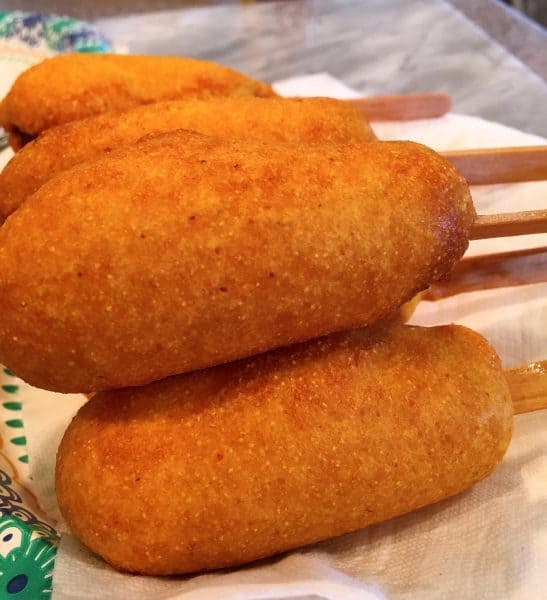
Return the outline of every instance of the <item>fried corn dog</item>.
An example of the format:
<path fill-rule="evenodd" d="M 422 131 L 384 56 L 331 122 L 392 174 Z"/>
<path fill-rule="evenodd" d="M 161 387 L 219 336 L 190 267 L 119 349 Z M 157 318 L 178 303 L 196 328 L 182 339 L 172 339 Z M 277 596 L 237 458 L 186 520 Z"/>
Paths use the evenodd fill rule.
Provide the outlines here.
<path fill-rule="evenodd" d="M 306 339 L 375 322 L 395 312 L 401 304 L 449 271 L 465 250 L 475 213 L 466 183 L 451 164 L 430 149 L 408 141 L 316 146 L 265 143 L 249 140 L 221 140 L 183 131 L 157 135 L 103 158 L 62 173 L 41 187 L 0 227 L 0 361 L 30 383 L 50 390 L 88 392 L 147 383 L 167 376 L 233 360 Z"/>
<path fill-rule="evenodd" d="M 80 163 L 94 159 L 122 145 L 133 143 L 146 134 L 169 131 L 182 128 L 220 137 L 247 138 L 276 141 L 315 143 L 374 141 L 375 137 L 368 124 L 357 110 L 345 102 L 328 98 L 292 99 L 234 98 L 228 97 L 205 100 L 192 100 L 172 101 L 142 106 L 120 113 L 114 112 L 96 116 L 51 128 L 16 154 L 0 174 L 0 219 L 9 215 L 31 194 L 54 175 Z"/>
<path fill-rule="evenodd" d="M 0 106 L 0 124 L 9 134 L 9 141 L 14 149 L 18 149 L 44 130 L 57 125 L 110 111 L 127 109 L 138 105 L 173 99 L 189 97 L 238 96 L 255 96 L 268 97 L 275 96 L 271 86 L 252 79 L 229 68 L 210 62 L 188 58 L 157 56 L 138 56 L 76 53 L 60 55 L 46 60 L 30 68 L 19 76 Z"/>
<path fill-rule="evenodd" d="M 512 435 L 512 407 L 508 387 L 495 352 L 481 336 L 461 326 L 426 328 L 398 326 L 382 330 L 363 330 L 339 334 L 215 368 L 171 378 L 142 387 L 98 394 L 80 410 L 65 434 L 57 456 L 56 488 L 61 512 L 77 538 L 120 570 L 155 575 L 194 572 L 237 565 L 362 528 L 460 493 L 489 474 L 502 458 Z M 148 527 L 142 527 L 143 514 Z"/>

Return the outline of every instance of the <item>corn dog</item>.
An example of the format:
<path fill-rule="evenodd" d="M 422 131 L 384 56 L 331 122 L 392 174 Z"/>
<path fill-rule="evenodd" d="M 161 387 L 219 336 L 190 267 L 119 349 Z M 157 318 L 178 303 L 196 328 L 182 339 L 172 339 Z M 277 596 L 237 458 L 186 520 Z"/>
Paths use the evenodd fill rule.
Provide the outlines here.
<path fill-rule="evenodd" d="M 80 163 L 94 159 L 122 145 L 135 142 L 146 134 L 183 128 L 221 137 L 245 137 L 264 140 L 312 143 L 373 141 L 375 137 L 368 124 L 355 108 L 342 101 L 324 98 L 296 99 L 231 98 L 227 97 L 204 100 L 192 100 L 172 101 L 142 106 L 123 112 L 112 112 L 50 128 L 16 154 L 0 174 L 0 219 L 9 215 L 31 194 L 54 175 Z"/>
<path fill-rule="evenodd" d="M 246 140 L 225 141 L 183 131 L 158 135 L 56 176 L 30 197 L 0 228 L 0 361 L 34 386 L 61 391 L 94 391 L 147 383 L 173 374 L 206 367 L 336 331 L 373 323 L 392 313 L 418 291 L 449 271 L 465 250 L 474 211 L 465 181 L 447 161 L 426 147 L 406 141 L 320 146 L 277 144 Z"/>
<path fill-rule="evenodd" d="M 124 110 L 138 105 L 186 97 L 239 96 L 255 96 L 268 97 L 275 96 L 271 86 L 252 79 L 229 68 L 205 61 L 188 58 L 158 56 L 94 55 L 76 53 L 60 55 L 46 60 L 30 68 L 19 76 L 0 106 L 0 124 L 9 134 L 9 142 L 17 150 L 41 132 L 53 126 L 114 110 Z"/>
<path fill-rule="evenodd" d="M 400 326 L 339 334 L 215 368 L 163 380 L 144 387 L 98 394 L 83 407 L 67 430 L 58 451 L 56 487 L 60 510 L 79 540 L 120 570 L 153 575 L 194 572 L 236 565 L 355 530 L 458 494 L 489 474 L 505 453 L 512 431 L 512 408 L 508 388 L 495 352 L 481 336 L 460 326 L 425 328 Z"/>

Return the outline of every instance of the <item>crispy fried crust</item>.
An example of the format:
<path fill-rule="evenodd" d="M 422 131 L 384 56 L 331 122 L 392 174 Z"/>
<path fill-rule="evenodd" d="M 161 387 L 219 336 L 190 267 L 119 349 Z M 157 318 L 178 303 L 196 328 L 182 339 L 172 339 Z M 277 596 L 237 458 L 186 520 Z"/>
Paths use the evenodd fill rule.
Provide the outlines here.
<path fill-rule="evenodd" d="M 113 110 L 124 110 L 138 105 L 185 97 L 250 96 L 270 97 L 275 95 L 271 87 L 228 68 L 211 62 L 188 58 L 157 56 L 136 56 L 76 53 L 61 55 L 48 59 L 29 69 L 19 76 L 0 106 L 0 125 L 14 136 L 10 141 L 17 150 L 24 141 L 21 136 L 34 136 L 53 126 Z"/>
<path fill-rule="evenodd" d="M 310 143 L 334 143 L 372 141 L 376 138 L 369 126 L 357 110 L 345 102 L 326 98 L 292 99 L 234 98 L 229 97 L 204 100 L 192 100 L 172 101 L 142 106 L 121 113 L 113 112 L 51 128 L 16 154 L 0 174 L 0 218 L 8 216 L 31 194 L 54 175 L 76 165 L 96 158 L 122 145 L 132 143 L 147 134 L 170 131 L 181 128 L 221 137 L 241 138 Z"/>
<path fill-rule="evenodd" d="M 118 569 L 147 574 L 186 573 L 236 565 L 364 527 L 455 495 L 485 477 L 502 458 L 511 437 L 512 411 L 509 392 L 495 352 L 480 335 L 461 327 L 414 328 L 399 326 L 389 330 L 339 334 L 231 364 L 172 378 L 143 387 L 99 394 L 80 410 L 65 434 L 57 456 L 56 490 L 62 514 L 80 540 Z"/>
<path fill-rule="evenodd" d="M 162 134 L 57 176 L 39 189 L 0 227 L 0 361 L 35 386 L 61 391 L 92 391 L 144 384 L 166 376 L 218 364 L 299 341 L 376 322 L 390 314 L 428 284 L 446 274 L 465 251 L 474 212 L 466 183 L 450 163 L 428 148 L 407 141 L 321 146 L 277 144 L 245 140 L 226 141 L 184 132 Z"/>

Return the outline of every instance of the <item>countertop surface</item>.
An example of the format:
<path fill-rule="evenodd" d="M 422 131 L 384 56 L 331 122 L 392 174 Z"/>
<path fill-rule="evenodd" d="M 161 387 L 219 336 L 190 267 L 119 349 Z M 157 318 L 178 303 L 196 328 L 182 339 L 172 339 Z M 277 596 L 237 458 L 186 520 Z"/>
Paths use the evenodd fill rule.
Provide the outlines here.
<path fill-rule="evenodd" d="M 87 2 L 56 0 L 7 2 L 0 1 L 0 9 L 17 8 L 66 13 L 95 22 L 116 45 L 133 53 L 186 55 L 217 61 L 267 81 L 316 72 L 328 72 L 365 95 L 430 91 L 444 91 L 452 97 L 454 111 L 483 117 L 547 137 L 547 37 L 545 30 L 493 0 L 338 0 L 303 0 L 235 3 L 213 2 L 198 6 L 175 0 L 118 0 Z"/>

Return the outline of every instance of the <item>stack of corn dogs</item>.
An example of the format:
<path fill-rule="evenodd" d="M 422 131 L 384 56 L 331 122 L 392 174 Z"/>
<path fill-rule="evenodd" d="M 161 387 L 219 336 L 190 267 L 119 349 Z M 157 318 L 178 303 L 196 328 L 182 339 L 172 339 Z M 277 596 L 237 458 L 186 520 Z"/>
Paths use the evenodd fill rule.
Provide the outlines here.
<path fill-rule="evenodd" d="M 418 143 L 378 141 L 358 110 L 346 103 L 327 99 L 281 99 L 268 86 L 224 67 L 186 58 L 67 55 L 45 61 L 21 75 L 0 107 L 0 121 L 18 152 L 0 175 L 0 361 L 31 384 L 54 391 L 94 393 L 67 430 L 58 452 L 56 487 L 61 512 L 79 540 L 120 570 L 153 575 L 196 572 L 236 565 L 355 530 L 457 494 L 487 476 L 501 460 L 511 439 L 513 409 L 509 387 L 496 353 L 480 335 L 460 326 L 424 328 L 401 325 L 401 307 L 433 282 L 448 276 L 467 248 L 476 215 L 466 180 L 448 160 Z M 154 537 L 138 525 L 144 518 L 154 526 Z"/>

